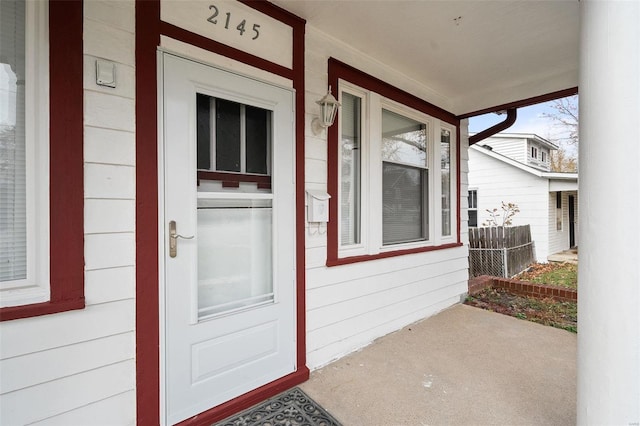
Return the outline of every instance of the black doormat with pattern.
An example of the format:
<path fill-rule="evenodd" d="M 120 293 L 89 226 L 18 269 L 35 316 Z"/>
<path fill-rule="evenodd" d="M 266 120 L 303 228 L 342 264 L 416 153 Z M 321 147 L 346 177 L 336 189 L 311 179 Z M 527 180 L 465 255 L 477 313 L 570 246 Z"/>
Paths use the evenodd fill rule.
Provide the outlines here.
<path fill-rule="evenodd" d="M 295 387 L 268 400 L 252 407 L 234 416 L 217 423 L 213 426 L 319 426 L 343 426 L 338 421 L 300 389 Z"/>

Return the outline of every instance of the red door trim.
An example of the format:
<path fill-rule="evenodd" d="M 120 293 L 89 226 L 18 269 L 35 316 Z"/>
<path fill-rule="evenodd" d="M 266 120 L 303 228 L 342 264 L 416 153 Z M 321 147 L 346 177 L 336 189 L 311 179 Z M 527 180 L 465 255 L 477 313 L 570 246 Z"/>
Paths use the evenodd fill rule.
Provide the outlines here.
<path fill-rule="evenodd" d="M 158 147 L 157 132 L 157 89 L 156 51 L 160 41 L 159 25 L 160 21 L 160 1 L 149 1 L 137 0 L 135 6 L 136 32 L 136 188 L 136 381 L 137 425 L 156 425 L 160 423 L 159 300 L 158 227 L 158 188 L 157 151 Z"/>
<path fill-rule="evenodd" d="M 245 4 L 293 28 L 293 65 L 290 69 L 219 43 L 161 21 L 159 0 L 136 0 L 136 180 L 136 254 L 137 258 L 136 277 L 136 335 L 137 423 L 147 425 L 160 424 L 159 299 L 158 226 L 157 110 L 157 65 L 156 52 L 160 42 L 160 35 L 166 35 L 292 80 L 293 86 L 296 91 L 296 225 L 297 370 L 291 374 L 184 421 L 183 425 L 205 425 L 227 417 L 308 379 L 309 373 L 306 363 L 304 192 L 304 116 L 305 86 L 304 77 L 305 21 L 270 3 L 261 1 L 241 0 Z"/>

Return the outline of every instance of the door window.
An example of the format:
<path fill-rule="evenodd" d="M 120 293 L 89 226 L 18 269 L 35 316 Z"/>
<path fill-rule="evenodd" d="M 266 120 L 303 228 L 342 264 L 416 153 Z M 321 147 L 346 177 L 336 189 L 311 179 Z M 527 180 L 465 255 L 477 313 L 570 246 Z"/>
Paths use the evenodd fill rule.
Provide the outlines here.
<path fill-rule="evenodd" d="M 270 174 L 271 164 L 271 111 L 253 106 L 197 93 L 197 166 L 199 170 L 199 180 L 197 212 L 198 290 L 198 318 L 202 319 L 218 314 L 272 302 L 274 298 L 272 262 L 272 198 L 270 182 L 266 186 L 263 178 Z"/>
<path fill-rule="evenodd" d="M 273 301 L 272 260 L 272 201 L 268 199 L 208 199 L 199 197 L 197 214 L 198 230 L 198 318 L 202 319 L 215 314 Z"/>
<path fill-rule="evenodd" d="M 270 174 L 271 124 L 271 111 L 260 108 L 202 94 L 197 94 L 197 145 L 198 153 L 197 166 L 199 170 L 266 175 Z"/>

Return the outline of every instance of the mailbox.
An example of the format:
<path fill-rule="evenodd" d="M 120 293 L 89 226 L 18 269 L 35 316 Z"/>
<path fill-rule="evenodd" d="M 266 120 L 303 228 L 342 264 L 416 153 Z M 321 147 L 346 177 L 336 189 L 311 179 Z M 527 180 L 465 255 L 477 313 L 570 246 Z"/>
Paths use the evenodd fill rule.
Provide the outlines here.
<path fill-rule="evenodd" d="M 312 223 L 329 222 L 329 199 L 331 196 L 326 192 L 318 190 L 307 190 L 307 214 L 308 222 Z"/>

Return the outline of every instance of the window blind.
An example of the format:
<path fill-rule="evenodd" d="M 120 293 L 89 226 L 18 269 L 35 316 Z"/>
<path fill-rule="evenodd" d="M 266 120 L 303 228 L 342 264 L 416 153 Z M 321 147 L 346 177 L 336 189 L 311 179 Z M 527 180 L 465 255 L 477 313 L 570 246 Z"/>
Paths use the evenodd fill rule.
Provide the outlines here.
<path fill-rule="evenodd" d="M 427 164 L 427 128 L 426 124 L 383 109 L 382 114 L 382 144 L 383 174 L 382 178 L 383 190 L 383 245 L 423 240 L 427 238 L 427 181 L 428 177 Z"/>
<path fill-rule="evenodd" d="M 451 180 L 450 176 L 451 156 L 451 134 L 449 130 L 441 129 L 441 136 L 440 148 L 441 154 L 441 199 L 442 227 L 442 236 L 451 236 Z"/>
<path fill-rule="evenodd" d="M 27 274 L 27 245 L 26 204 L 27 190 L 26 186 L 25 111 L 25 1 L 1 0 L 0 5 L 0 282 L 25 279 Z"/>
<path fill-rule="evenodd" d="M 426 238 L 424 223 L 426 219 L 424 204 L 426 193 L 427 170 L 383 162 L 383 244 L 390 244 L 422 240 Z"/>

